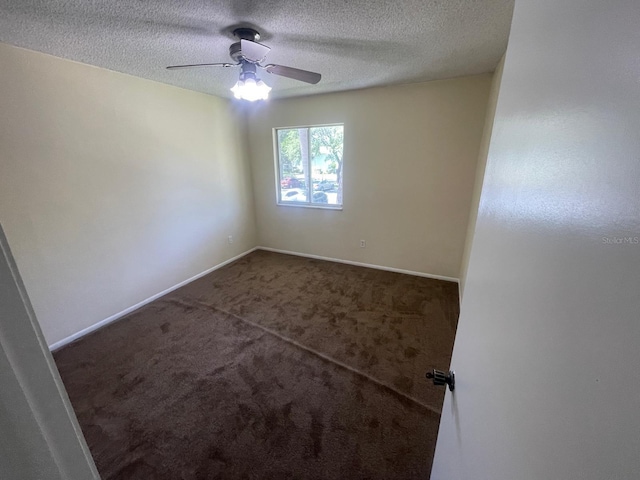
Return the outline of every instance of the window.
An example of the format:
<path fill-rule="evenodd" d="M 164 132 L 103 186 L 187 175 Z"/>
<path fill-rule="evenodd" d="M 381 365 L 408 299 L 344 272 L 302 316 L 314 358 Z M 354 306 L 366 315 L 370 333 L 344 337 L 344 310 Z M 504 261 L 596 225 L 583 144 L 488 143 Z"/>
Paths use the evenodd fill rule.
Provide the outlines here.
<path fill-rule="evenodd" d="M 278 205 L 307 206 L 338 209 L 342 207 L 343 187 L 343 125 L 327 125 L 321 126 L 275 129 L 276 150 L 277 200 Z"/>

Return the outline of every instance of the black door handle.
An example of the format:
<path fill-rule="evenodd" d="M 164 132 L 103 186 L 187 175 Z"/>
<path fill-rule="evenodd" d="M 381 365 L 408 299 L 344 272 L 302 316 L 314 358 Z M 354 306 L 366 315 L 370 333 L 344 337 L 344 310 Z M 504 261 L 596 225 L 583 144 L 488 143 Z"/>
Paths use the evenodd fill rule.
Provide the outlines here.
<path fill-rule="evenodd" d="M 455 387 L 455 372 L 451 370 L 447 373 L 439 370 L 433 369 L 433 371 L 429 372 L 425 375 L 427 379 L 433 379 L 433 384 L 437 386 L 448 384 L 450 391 L 454 391 Z"/>

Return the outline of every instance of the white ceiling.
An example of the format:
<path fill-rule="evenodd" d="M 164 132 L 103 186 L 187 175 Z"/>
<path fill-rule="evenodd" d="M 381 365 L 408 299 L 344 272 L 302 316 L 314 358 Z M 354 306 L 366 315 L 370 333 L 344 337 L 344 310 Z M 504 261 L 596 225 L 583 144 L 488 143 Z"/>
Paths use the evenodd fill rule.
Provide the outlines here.
<path fill-rule="evenodd" d="M 354 0 L 248 0 L 232 1 L 210 0 L 0 0 L 0 42 L 6 43 L 209 94 L 230 97 L 229 88 L 237 81 L 238 70 L 217 68 L 167 71 L 164 66 L 176 64 L 230 62 L 228 47 L 235 40 L 230 31 L 236 26 L 251 26 L 262 33 L 261 42 L 271 47 L 267 62 L 319 72 L 324 76 L 318 85 L 310 85 L 262 72 L 261 77 L 273 88 L 272 97 L 285 97 L 346 90 L 375 86 L 426 81 L 493 71 L 506 48 L 514 0 L 410 0 L 398 1 Z"/>

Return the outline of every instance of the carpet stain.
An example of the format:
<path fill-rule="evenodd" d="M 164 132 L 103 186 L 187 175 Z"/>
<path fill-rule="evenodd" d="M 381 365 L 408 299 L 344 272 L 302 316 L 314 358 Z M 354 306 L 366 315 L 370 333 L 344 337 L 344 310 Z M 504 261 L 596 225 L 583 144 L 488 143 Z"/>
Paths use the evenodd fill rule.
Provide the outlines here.
<path fill-rule="evenodd" d="M 393 382 L 394 386 L 403 391 L 410 390 L 412 389 L 413 385 L 413 379 L 407 376 L 403 375 L 395 378 Z"/>
<path fill-rule="evenodd" d="M 240 364 L 238 367 L 238 371 L 239 375 L 246 385 L 250 387 L 252 394 L 256 394 L 259 390 L 260 384 L 250 372 L 248 368 L 244 365 Z"/>
<path fill-rule="evenodd" d="M 284 418 L 285 417 L 288 421 L 290 418 L 292 406 L 292 402 L 289 402 L 287 403 L 281 407 L 281 412 Z"/>
<path fill-rule="evenodd" d="M 407 358 L 414 358 L 419 352 L 416 348 L 409 346 L 411 347 L 407 347 L 404 351 L 404 356 Z"/>
<path fill-rule="evenodd" d="M 323 413 L 322 410 L 316 409 L 311 410 L 311 423 L 310 434 L 313 444 L 313 456 L 317 459 L 322 451 L 322 442 L 324 427 L 322 420 Z"/>

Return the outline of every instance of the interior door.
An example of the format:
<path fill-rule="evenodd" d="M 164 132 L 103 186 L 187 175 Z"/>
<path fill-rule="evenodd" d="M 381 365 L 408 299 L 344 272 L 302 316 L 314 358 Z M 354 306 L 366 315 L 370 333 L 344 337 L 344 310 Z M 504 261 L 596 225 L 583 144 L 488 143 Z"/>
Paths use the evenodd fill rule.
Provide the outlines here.
<path fill-rule="evenodd" d="M 445 398 L 431 480 L 637 479 L 640 471 L 640 139 L 640 61 L 638 56 L 640 1 L 517 0 L 505 63 L 452 362 L 456 375 L 456 389 Z"/>

